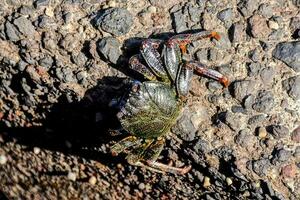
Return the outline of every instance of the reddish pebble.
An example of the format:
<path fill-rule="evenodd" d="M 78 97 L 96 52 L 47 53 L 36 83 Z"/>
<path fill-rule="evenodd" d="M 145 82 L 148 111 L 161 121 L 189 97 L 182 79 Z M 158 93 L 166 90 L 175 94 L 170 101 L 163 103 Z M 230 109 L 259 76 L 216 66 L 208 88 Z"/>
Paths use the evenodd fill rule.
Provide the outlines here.
<path fill-rule="evenodd" d="M 284 178 L 294 178 L 296 174 L 296 165 L 294 164 L 291 164 L 287 165 L 283 167 L 282 168 L 281 173 Z"/>
<path fill-rule="evenodd" d="M 300 126 L 298 126 L 292 133 L 291 138 L 292 140 L 298 143 L 300 143 Z"/>

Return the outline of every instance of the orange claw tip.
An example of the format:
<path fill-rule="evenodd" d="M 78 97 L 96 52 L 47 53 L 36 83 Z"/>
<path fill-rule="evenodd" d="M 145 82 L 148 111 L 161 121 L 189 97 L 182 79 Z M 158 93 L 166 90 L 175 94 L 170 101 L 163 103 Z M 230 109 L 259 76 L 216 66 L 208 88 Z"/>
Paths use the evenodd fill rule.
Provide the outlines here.
<path fill-rule="evenodd" d="M 119 154 L 113 151 L 111 152 L 112 156 L 117 156 Z"/>
<path fill-rule="evenodd" d="M 225 88 L 226 86 L 226 89 L 229 85 L 229 79 L 228 81 L 227 77 L 223 77 L 218 80 L 224 85 Z"/>
<path fill-rule="evenodd" d="M 211 37 L 215 38 L 216 40 L 220 40 L 221 38 L 220 34 L 214 31 L 211 32 Z"/>

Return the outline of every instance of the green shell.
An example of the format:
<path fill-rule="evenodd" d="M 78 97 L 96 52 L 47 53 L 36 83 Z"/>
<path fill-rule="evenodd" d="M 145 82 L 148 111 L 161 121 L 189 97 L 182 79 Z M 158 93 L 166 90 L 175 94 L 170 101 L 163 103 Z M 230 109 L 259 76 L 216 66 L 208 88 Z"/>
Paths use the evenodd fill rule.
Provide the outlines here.
<path fill-rule="evenodd" d="M 126 114 L 120 120 L 121 124 L 125 130 L 131 134 L 139 137 L 148 138 L 155 138 L 162 135 L 166 134 L 170 129 L 177 117 L 178 117 L 180 108 L 181 108 L 180 104 L 177 100 L 176 93 L 168 84 L 161 82 L 147 81 L 142 83 L 138 91 L 139 92 L 131 92 L 127 101 L 124 107 Z"/>

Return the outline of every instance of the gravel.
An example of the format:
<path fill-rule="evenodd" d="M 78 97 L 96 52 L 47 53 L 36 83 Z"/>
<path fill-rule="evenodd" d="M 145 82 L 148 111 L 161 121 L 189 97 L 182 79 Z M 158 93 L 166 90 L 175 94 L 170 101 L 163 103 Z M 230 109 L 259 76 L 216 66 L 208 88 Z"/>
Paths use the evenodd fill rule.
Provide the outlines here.
<path fill-rule="evenodd" d="M 8 0 L 0 2 L 0 199 L 107 199 L 300 199 L 299 168 L 300 149 L 299 144 L 299 59 L 299 17 L 297 1 L 264 1 L 252 0 L 226 1 L 209 0 L 181 1 L 154 0 L 146 1 L 86 1 L 70 0 L 57 3 L 47 0 Z M 167 39 L 180 32 L 192 33 L 204 29 L 217 31 L 221 36 L 220 40 L 204 39 L 186 46 L 191 59 L 196 59 L 205 65 L 226 75 L 231 83 L 227 89 L 217 81 L 195 75 L 191 81 L 189 94 L 183 102 L 184 108 L 168 134 L 158 161 L 167 164 L 170 160 L 175 167 L 192 165 L 191 171 L 185 175 L 163 174 L 128 164 L 124 153 L 114 157 L 109 153 L 111 145 L 128 135 L 122 130 L 121 135 L 111 136 L 111 130 L 121 128 L 115 115 L 118 110 L 109 106 L 114 99 L 119 99 L 128 88 L 128 78 L 143 81 L 141 77 L 129 70 L 128 61 L 131 56 L 139 53 L 140 45 L 145 38 Z M 163 44 L 157 49 L 161 53 Z"/>

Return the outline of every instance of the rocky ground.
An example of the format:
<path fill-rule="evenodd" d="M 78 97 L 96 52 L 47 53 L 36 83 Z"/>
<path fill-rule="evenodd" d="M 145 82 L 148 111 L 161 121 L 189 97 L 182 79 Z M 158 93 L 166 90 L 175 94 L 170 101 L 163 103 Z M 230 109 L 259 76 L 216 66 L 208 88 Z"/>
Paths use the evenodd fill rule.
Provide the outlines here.
<path fill-rule="evenodd" d="M 300 199 L 300 22 L 300 2 L 296 0 L 194 0 L 190 1 L 146 0 L 88 0 L 84 1 L 76 0 L 3 0 L 0 4 L 0 198 L 15 199 L 202 199 Z M 129 57 L 137 52 L 141 41 L 147 37 L 166 39 L 177 33 L 203 29 L 219 31 L 222 37 L 220 41 L 198 41 L 191 44 L 187 50 L 193 58 L 227 75 L 232 82 L 227 89 L 216 82 L 202 77 L 193 77 L 188 103 L 167 138 L 167 142 L 159 160 L 166 163 L 172 160 L 175 166 L 192 165 L 192 169 L 187 175 L 160 174 L 127 164 L 124 154 L 114 158 L 109 152 L 109 147 L 124 136 L 111 136 L 109 130 L 119 126 L 114 110 L 108 106 L 111 99 L 123 93 L 126 77 L 141 78 L 127 67 Z"/>

